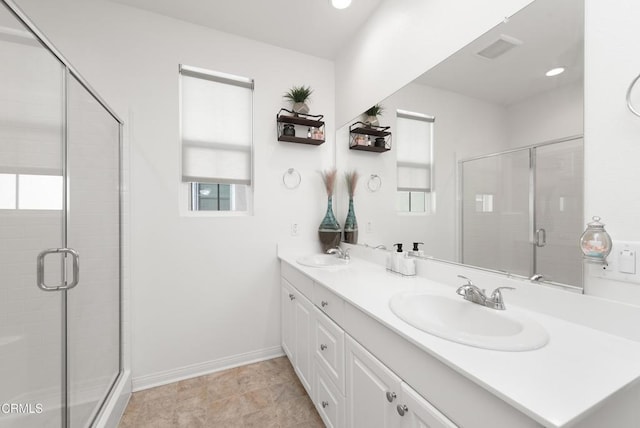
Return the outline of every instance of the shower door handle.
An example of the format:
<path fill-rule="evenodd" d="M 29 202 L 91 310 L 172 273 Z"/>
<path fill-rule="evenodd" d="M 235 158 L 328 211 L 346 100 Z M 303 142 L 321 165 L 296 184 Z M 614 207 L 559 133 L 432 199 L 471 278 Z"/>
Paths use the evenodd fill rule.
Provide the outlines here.
<path fill-rule="evenodd" d="M 51 291 L 68 290 L 73 288 L 79 283 L 79 255 L 75 250 L 68 248 L 54 248 L 45 250 L 39 253 L 37 257 L 37 286 L 44 291 Z M 49 254 L 59 254 L 61 253 L 65 255 L 69 254 L 72 258 L 72 278 L 71 282 L 63 281 L 60 285 L 53 287 L 46 285 L 44 277 L 45 275 L 45 257 Z"/>
<path fill-rule="evenodd" d="M 535 235 L 535 245 L 538 247 L 544 247 L 546 244 L 546 231 L 544 228 L 540 228 L 536 230 Z"/>

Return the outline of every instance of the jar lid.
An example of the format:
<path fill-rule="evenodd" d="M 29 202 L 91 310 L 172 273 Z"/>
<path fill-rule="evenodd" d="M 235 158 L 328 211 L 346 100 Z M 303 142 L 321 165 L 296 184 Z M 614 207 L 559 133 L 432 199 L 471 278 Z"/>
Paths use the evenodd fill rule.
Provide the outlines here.
<path fill-rule="evenodd" d="M 591 228 L 599 228 L 604 229 L 605 224 L 604 224 L 600 222 L 601 218 L 599 216 L 595 216 L 593 217 L 592 218 L 592 222 L 587 223 L 587 226 Z"/>

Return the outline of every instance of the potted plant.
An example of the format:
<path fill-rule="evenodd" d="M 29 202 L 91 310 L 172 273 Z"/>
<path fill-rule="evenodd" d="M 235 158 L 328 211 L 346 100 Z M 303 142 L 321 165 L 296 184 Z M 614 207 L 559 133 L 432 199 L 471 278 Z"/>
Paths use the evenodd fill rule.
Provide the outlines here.
<path fill-rule="evenodd" d="M 384 108 L 381 104 L 377 104 L 366 110 L 364 114 L 365 118 L 364 123 L 373 126 L 379 126 L 378 116 L 382 115 Z"/>
<path fill-rule="evenodd" d="M 296 115 L 301 113 L 305 114 L 309 112 L 309 108 L 306 102 L 310 97 L 313 91 L 309 86 L 293 86 L 289 91 L 284 94 L 284 98 L 290 100 L 293 104 L 292 109 Z"/>

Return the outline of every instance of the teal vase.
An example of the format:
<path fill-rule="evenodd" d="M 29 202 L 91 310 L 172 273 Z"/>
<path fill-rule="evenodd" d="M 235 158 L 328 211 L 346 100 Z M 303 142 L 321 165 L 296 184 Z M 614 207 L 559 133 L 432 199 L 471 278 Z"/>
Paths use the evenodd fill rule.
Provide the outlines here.
<path fill-rule="evenodd" d="M 332 198 L 331 195 L 328 199 L 328 207 L 324 218 L 318 229 L 320 242 L 322 247 L 322 251 L 326 253 L 327 250 L 338 247 L 339 245 L 342 232 L 340 226 L 335 217 L 332 206 Z"/>
<path fill-rule="evenodd" d="M 351 244 L 357 244 L 358 238 L 358 226 L 357 221 L 354 210 L 353 202 L 353 198 L 349 198 L 349 204 L 347 216 L 345 221 L 344 234 L 344 242 Z"/>

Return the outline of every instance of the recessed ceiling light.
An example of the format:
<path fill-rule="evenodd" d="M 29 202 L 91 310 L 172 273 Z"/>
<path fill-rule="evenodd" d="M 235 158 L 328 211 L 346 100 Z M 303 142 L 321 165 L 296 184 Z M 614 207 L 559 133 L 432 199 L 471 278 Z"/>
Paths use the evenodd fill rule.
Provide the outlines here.
<path fill-rule="evenodd" d="M 548 77 L 551 77 L 556 76 L 562 74 L 565 70 L 565 68 L 563 67 L 558 67 L 549 70 L 544 74 Z"/>
<path fill-rule="evenodd" d="M 334 8 L 339 9 L 344 9 L 350 6 L 351 2 L 351 0 L 330 0 L 331 3 Z"/>

